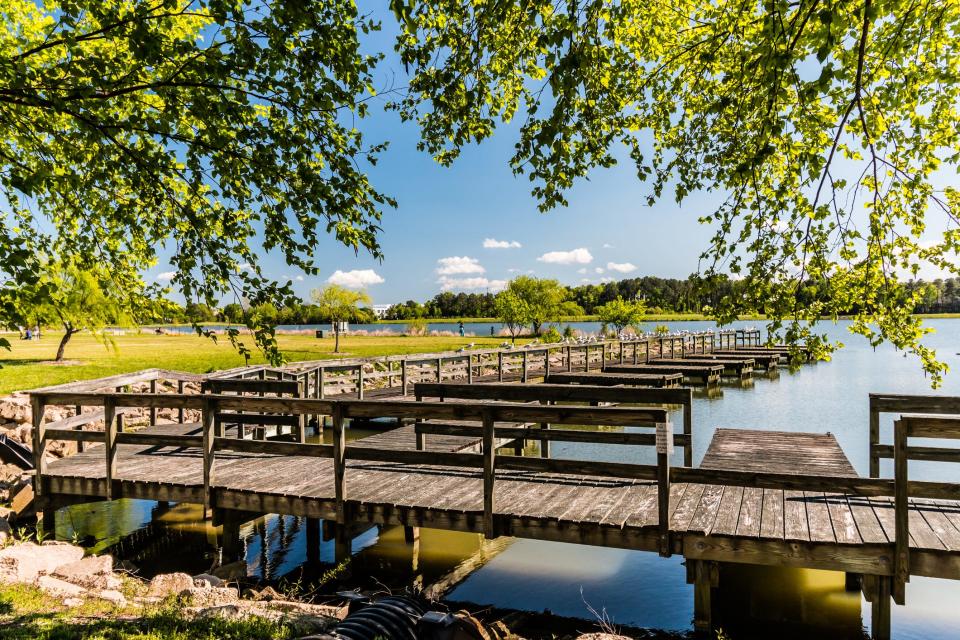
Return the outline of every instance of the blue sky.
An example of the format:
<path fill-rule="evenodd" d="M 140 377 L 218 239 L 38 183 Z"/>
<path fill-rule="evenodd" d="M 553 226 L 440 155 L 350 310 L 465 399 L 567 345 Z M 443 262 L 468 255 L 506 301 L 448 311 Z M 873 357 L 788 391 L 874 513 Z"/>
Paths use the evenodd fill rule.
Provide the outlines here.
<path fill-rule="evenodd" d="M 684 278 L 696 269 L 698 256 L 708 241 L 709 230 L 696 223 L 697 217 L 711 209 L 702 196 L 690 198 L 679 208 L 669 196 L 652 208 L 646 205 L 647 186 L 639 183 L 629 161 L 613 169 L 599 170 L 568 194 L 569 206 L 540 214 L 525 177 L 514 177 L 508 165 L 516 138 L 516 128 L 506 126 L 483 144 L 469 148 L 451 169 L 439 166 L 428 154 L 417 150 L 418 130 L 414 123 L 402 123 L 396 113 L 383 111 L 383 101 L 373 101 L 369 118 L 358 122 L 369 144 L 389 139 L 390 146 L 369 173 L 375 188 L 396 198 L 399 207 L 385 211 L 380 239 L 385 256 L 382 263 L 338 244 L 332 237 L 324 239 L 316 249 L 320 276 L 307 276 L 286 266 L 281 256 L 266 255 L 261 266 L 269 277 L 291 279 L 296 291 L 306 300 L 311 289 L 323 286 L 330 278 L 343 283 L 370 283 L 365 287 L 375 303 L 386 304 L 412 299 L 424 300 L 445 289 L 456 291 L 493 291 L 516 274 L 527 273 L 572 284 L 644 275 Z M 393 57 L 388 57 L 376 72 L 382 86 L 404 84 L 404 67 Z M 368 46 L 392 50 L 393 17 L 382 15 L 384 31 L 373 37 Z M 163 259 L 146 278 L 160 281 L 171 268 Z M 484 248 L 487 239 L 510 243 L 510 248 Z"/>

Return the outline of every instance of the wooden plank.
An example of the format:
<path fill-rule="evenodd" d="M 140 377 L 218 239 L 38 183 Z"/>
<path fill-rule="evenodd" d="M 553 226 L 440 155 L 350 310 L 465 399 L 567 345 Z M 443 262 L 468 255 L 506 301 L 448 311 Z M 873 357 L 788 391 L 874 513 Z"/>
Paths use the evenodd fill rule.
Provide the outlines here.
<path fill-rule="evenodd" d="M 835 494 L 825 494 L 825 499 L 837 544 L 860 544 L 862 541 L 846 496 Z"/>
<path fill-rule="evenodd" d="M 720 535 L 735 535 L 737 528 L 743 497 L 744 490 L 743 487 L 728 486 L 724 487 L 718 514 L 713 526 L 713 533 Z"/>
<path fill-rule="evenodd" d="M 748 487 L 744 489 L 743 497 L 739 513 L 739 518 L 736 530 L 736 535 L 740 537 L 756 538 L 759 535 L 762 515 L 762 506 L 763 490 L 759 488 Z"/>
<path fill-rule="evenodd" d="M 704 488 L 699 503 L 693 516 L 687 526 L 687 531 L 707 535 L 711 533 L 718 516 L 725 487 L 716 485 L 711 485 Z"/>
<path fill-rule="evenodd" d="M 761 518 L 759 536 L 762 538 L 780 540 L 784 539 L 785 524 L 784 519 L 784 491 L 776 489 L 765 489 L 763 492 Z"/>
<path fill-rule="evenodd" d="M 837 541 L 824 492 L 804 491 L 809 527 L 810 542 L 820 542 L 835 543 Z"/>
<path fill-rule="evenodd" d="M 806 501 L 802 492 L 793 490 L 783 491 L 783 502 L 784 540 L 810 541 L 809 525 L 807 515 Z"/>

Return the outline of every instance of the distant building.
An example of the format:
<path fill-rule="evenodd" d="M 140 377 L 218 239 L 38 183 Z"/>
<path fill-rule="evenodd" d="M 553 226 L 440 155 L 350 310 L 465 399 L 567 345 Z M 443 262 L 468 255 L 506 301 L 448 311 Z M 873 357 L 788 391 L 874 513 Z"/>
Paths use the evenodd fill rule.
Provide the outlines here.
<path fill-rule="evenodd" d="M 378 319 L 382 319 L 386 316 L 387 312 L 392 305 L 388 304 L 376 304 L 371 307 L 373 312 Z"/>

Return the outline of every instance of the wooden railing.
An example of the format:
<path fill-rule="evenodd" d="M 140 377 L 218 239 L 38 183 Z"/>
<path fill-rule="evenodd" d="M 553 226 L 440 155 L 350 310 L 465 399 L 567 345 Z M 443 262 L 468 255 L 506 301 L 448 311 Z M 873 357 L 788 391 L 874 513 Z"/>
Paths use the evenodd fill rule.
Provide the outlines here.
<path fill-rule="evenodd" d="M 99 441 L 105 444 L 106 498 L 119 496 L 116 473 L 117 447 L 122 444 L 146 444 L 152 446 L 201 447 L 203 470 L 202 501 L 209 507 L 213 501 L 217 453 L 222 450 L 332 458 L 335 481 L 336 521 L 346 522 L 346 479 L 348 459 L 483 469 L 483 532 L 490 537 L 498 534 L 495 525 L 496 469 L 636 479 L 657 482 L 660 552 L 666 556 L 673 551 L 668 517 L 670 484 L 685 483 L 838 493 L 856 496 L 893 496 L 897 513 L 894 596 L 902 602 L 903 586 L 909 573 L 908 497 L 960 500 L 960 483 L 912 481 L 907 478 L 908 437 L 960 437 L 960 429 L 942 420 L 906 416 L 897 421 L 894 446 L 895 472 L 893 479 L 699 469 L 671 466 L 663 438 L 659 444 L 653 434 L 588 432 L 558 429 L 536 436 L 608 444 L 657 445 L 657 465 L 496 455 L 496 436 L 518 437 L 529 432 L 496 423 L 548 423 L 555 425 L 651 426 L 664 415 L 647 408 L 567 406 L 513 403 L 322 400 L 307 398 L 268 398 L 216 395 L 50 393 L 33 395 L 36 477 L 35 490 L 42 495 L 46 490 L 44 453 L 49 440 Z M 391 418 L 415 420 L 472 421 L 480 422 L 483 453 L 448 453 L 346 446 L 345 421 L 354 418 Z M 324 415 L 333 416 L 333 445 L 247 440 L 226 436 L 214 418 L 221 411 Z M 116 413 L 120 407 L 200 409 L 203 416 L 202 435 L 184 436 L 124 432 L 117 426 Z M 45 404 L 103 407 L 106 423 L 105 433 L 79 432 L 70 429 L 46 428 L 43 418 Z M 675 434 L 664 426 L 660 435 L 684 442 L 685 434 Z M 896 406 L 914 406 L 914 400 L 899 399 Z M 875 403 L 881 409 L 890 406 L 888 397 Z M 948 403 L 960 403 L 960 399 L 950 399 Z"/>
<path fill-rule="evenodd" d="M 917 484 L 909 480 L 908 461 L 960 462 L 960 448 L 909 445 L 909 438 L 960 440 L 960 397 L 870 394 L 870 430 L 869 434 L 870 476 L 877 479 L 880 475 L 880 459 L 893 459 L 895 492 L 895 565 L 892 595 L 895 602 L 903 604 L 905 597 L 905 585 L 909 580 L 909 497 L 915 495 L 912 490 Z M 885 413 L 902 413 L 893 423 L 893 444 L 882 444 L 880 436 L 880 416 Z M 960 486 L 949 483 L 921 483 L 928 486 L 940 485 L 942 489 L 940 497 L 960 499 Z"/>
<path fill-rule="evenodd" d="M 531 402 L 540 402 L 546 404 L 568 404 L 572 402 L 600 403 L 605 402 L 638 405 L 658 405 L 655 422 L 668 422 L 668 413 L 659 406 L 670 405 L 682 407 L 682 433 L 675 437 L 675 443 L 683 448 L 684 466 L 692 466 L 693 419 L 692 406 L 692 390 L 688 388 L 661 389 L 630 387 L 614 387 L 587 385 L 541 384 L 526 386 L 503 384 L 440 384 L 420 383 L 415 386 L 415 396 L 418 401 L 428 398 L 438 398 L 441 402 L 445 398 Z M 528 439 L 541 439 L 541 452 L 549 455 L 549 447 L 545 446 L 552 438 L 541 438 L 538 433 L 527 433 Z M 429 427 L 417 424 L 418 433 L 430 433 Z M 540 429 L 549 429 L 549 423 L 540 424 Z M 422 448 L 422 439 L 418 438 L 418 448 Z"/>

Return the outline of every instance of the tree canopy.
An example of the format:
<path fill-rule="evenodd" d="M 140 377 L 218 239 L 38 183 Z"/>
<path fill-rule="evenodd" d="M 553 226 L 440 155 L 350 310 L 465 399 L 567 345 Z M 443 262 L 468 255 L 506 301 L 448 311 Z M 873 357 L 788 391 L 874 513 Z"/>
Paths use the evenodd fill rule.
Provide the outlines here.
<path fill-rule="evenodd" d="M 598 307 L 596 311 L 601 322 L 606 325 L 612 325 L 619 335 L 625 328 L 638 325 L 643 319 L 646 307 L 642 301 L 626 300 L 619 296 L 616 299 Z"/>
<path fill-rule="evenodd" d="M 925 331 L 909 311 L 919 299 L 902 284 L 926 265 L 958 274 L 960 192 L 947 181 L 960 161 L 960 60 L 955 42 L 960 25 L 960 3 L 923 0 L 776 0 L 761 3 L 736 0 L 583 0 L 561 4 L 545 0 L 470 3 L 457 0 L 393 0 L 391 4 L 404 29 L 396 45 L 412 75 L 409 93 L 397 105 L 405 117 L 420 124 L 423 148 L 443 164 L 453 163 L 466 145 L 489 138 L 500 124 L 517 120 L 510 130 L 519 132 L 511 165 L 516 173 L 528 176 L 542 211 L 566 203 L 565 192 L 595 169 L 627 161 L 650 186 L 649 204 L 671 191 L 678 203 L 697 190 L 715 193 L 718 206 L 700 215 L 716 232 L 702 256 L 705 279 L 722 272 L 745 280 L 743 296 L 723 298 L 715 311 L 724 322 L 743 312 L 764 312 L 792 340 L 803 340 L 822 356 L 831 346 L 807 322 L 859 304 L 851 330 L 917 353 L 936 383 L 946 367 L 919 341 Z M 814 304 L 802 304 L 796 294 L 810 280 L 825 294 Z"/>
<path fill-rule="evenodd" d="M 718 205 L 698 214 L 716 232 L 702 255 L 702 283 L 709 287 L 721 273 L 743 281 L 736 295 L 723 295 L 711 309 L 722 322 L 748 312 L 767 314 L 771 328 L 825 356 L 832 346 L 807 321 L 856 308 L 852 330 L 917 354 L 936 383 L 945 367 L 921 342 L 924 328 L 910 312 L 926 293 L 905 283 L 927 266 L 958 275 L 960 193 L 950 181 L 960 160 L 960 58 L 956 50 L 960 3 L 925 0 L 713 0 L 614 0 L 465 2 L 461 0 L 390 0 L 401 31 L 395 45 L 409 82 L 392 106 L 420 127 L 421 147 L 443 164 L 453 163 L 467 145 L 487 139 L 505 122 L 516 139 L 512 169 L 529 178 L 541 210 L 565 205 L 568 190 L 595 170 L 626 161 L 649 186 L 649 203 L 707 191 Z M 362 40 L 378 24 L 348 0 L 272 3 L 262 0 L 51 1 L 9 0 L 0 14 L 0 191 L 6 211 L 0 219 L 0 324 L 17 324 L 22 292 L 39 287 L 43 261 L 67 255 L 82 268 L 98 263 L 121 275 L 130 292 L 144 286 L 138 275 L 156 262 L 159 247 L 173 251 L 174 285 L 188 301 L 214 306 L 225 293 L 256 305 L 291 300 L 290 285 L 272 281 L 261 272 L 257 257 L 264 251 L 278 251 L 289 264 L 315 274 L 314 249 L 325 232 L 358 251 L 381 255 L 377 236 L 382 212 L 395 203 L 366 177 L 385 144 L 366 141 L 359 123 L 366 113 L 382 51 L 365 52 Z M 271 331 L 261 327 L 255 337 L 272 361 L 280 359 Z"/>
<path fill-rule="evenodd" d="M 340 325 L 355 315 L 361 304 L 370 304 L 370 298 L 366 292 L 352 290 L 333 283 L 321 289 L 316 289 L 311 292 L 311 297 L 323 314 L 330 318 L 335 336 L 335 352 L 339 352 Z"/>
<path fill-rule="evenodd" d="M 102 263 L 112 270 L 138 274 L 155 263 L 160 246 L 172 250 L 173 282 L 187 300 L 214 306 L 225 293 L 244 298 L 252 305 L 289 298 L 289 285 L 273 282 L 261 273 L 256 256 L 263 251 L 278 250 L 289 264 L 314 274 L 313 249 L 324 232 L 355 249 L 380 255 L 377 233 L 382 212 L 393 200 L 372 188 L 364 169 L 383 147 L 368 144 L 352 121 L 366 114 L 365 100 L 373 93 L 371 72 L 378 58 L 360 52 L 359 36 L 376 25 L 359 14 L 352 0 L 308 0 L 293 3 L 237 2 L 226 0 L 158 0 L 151 2 L 108 0 L 35 1 L 9 0 L 0 14 L 0 194 L 9 211 L 0 220 L 0 323 L 16 323 L 21 291 L 40 280 L 43 256 L 67 256 L 81 267 Z M 281 358 L 268 330 L 256 336 L 273 361 Z"/>

